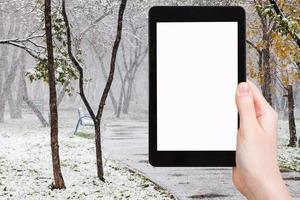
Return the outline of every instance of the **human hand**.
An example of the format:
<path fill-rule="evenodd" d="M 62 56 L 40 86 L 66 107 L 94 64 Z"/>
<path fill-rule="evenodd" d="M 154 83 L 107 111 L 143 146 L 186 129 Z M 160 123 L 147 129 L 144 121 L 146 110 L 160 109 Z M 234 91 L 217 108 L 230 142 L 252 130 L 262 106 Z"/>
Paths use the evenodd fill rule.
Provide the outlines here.
<path fill-rule="evenodd" d="M 244 82 L 239 84 L 236 93 L 236 102 L 238 109 L 240 120 L 240 125 L 237 136 L 236 165 L 233 169 L 232 175 L 234 184 L 239 191 L 248 199 L 253 199 L 257 200 L 264 199 L 271 199 L 273 200 L 278 199 L 283 200 L 291 198 L 282 178 L 279 169 L 277 161 L 277 113 L 268 103 L 264 98 L 257 87 L 253 83 L 248 81 L 247 83 Z"/>

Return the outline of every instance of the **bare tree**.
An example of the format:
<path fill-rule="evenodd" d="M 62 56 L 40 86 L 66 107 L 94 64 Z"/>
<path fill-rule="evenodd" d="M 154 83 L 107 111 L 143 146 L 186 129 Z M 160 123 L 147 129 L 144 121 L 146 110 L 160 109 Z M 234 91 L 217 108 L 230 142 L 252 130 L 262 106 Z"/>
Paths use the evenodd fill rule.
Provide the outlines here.
<path fill-rule="evenodd" d="M 262 88 L 262 92 L 264 96 L 268 102 L 271 106 L 273 105 L 272 98 L 272 79 L 274 79 L 273 75 L 273 69 L 270 63 L 270 52 L 272 43 L 272 39 L 271 35 L 274 30 L 276 24 L 273 19 L 272 19 L 267 15 L 262 13 L 261 7 L 265 6 L 265 2 L 261 0 L 254 0 L 255 6 L 256 6 L 256 10 L 260 20 L 261 26 L 261 28 L 262 40 L 264 44 L 262 50 L 261 48 L 262 64 L 262 71 L 263 77 Z"/>
<path fill-rule="evenodd" d="M 83 71 L 82 67 L 75 57 L 72 52 L 72 45 L 70 25 L 68 19 L 65 7 L 65 0 L 62 0 L 62 10 L 64 21 L 66 26 L 67 38 L 68 54 L 74 65 L 77 69 L 79 73 L 79 87 L 80 93 L 79 91 L 80 96 L 90 115 L 94 123 L 95 131 L 96 154 L 97 170 L 97 174 L 99 179 L 105 181 L 104 176 L 102 159 L 101 136 L 101 124 L 102 116 L 105 105 L 106 100 L 109 93 L 114 76 L 116 58 L 121 37 L 122 33 L 123 16 L 126 6 L 127 0 L 122 0 L 119 8 L 118 21 L 117 32 L 116 36 L 112 50 L 111 57 L 110 70 L 106 84 L 104 90 L 102 94 L 98 108 L 97 113 L 94 112 L 90 104 L 85 95 L 83 85 L 84 78 Z"/>
<path fill-rule="evenodd" d="M 9 62 L 8 61 L 8 57 L 10 50 L 7 46 L 3 46 L 1 51 L 0 60 L 0 123 L 2 123 L 4 122 L 4 118 L 6 103 L 6 99 L 7 101 L 6 95 L 5 88 L 10 87 L 11 84 L 9 79 L 7 79 L 8 71 L 9 68 L 8 67 Z M 11 35 L 14 32 L 15 18 L 12 18 L 13 20 L 9 27 L 9 29 L 7 35 Z M 0 22 L 0 30 L 3 34 L 5 32 L 3 22 Z M 3 14 L 1 14 L 1 17 L 3 17 Z M 3 47 L 7 47 L 6 48 L 3 48 Z"/>
<path fill-rule="evenodd" d="M 49 84 L 49 88 L 50 94 L 49 101 L 51 121 L 50 125 L 51 127 L 51 140 L 52 160 L 53 168 L 54 182 L 52 188 L 55 189 L 64 189 L 65 185 L 61 170 L 60 163 L 59 151 L 58 138 L 58 119 L 57 106 L 56 85 L 55 76 L 54 61 L 53 48 L 52 33 L 51 10 L 51 0 L 45 0 L 45 9 L 44 13 L 45 19 L 46 41 L 47 45 L 47 56 Z"/>
<path fill-rule="evenodd" d="M 25 69 L 24 65 L 21 66 L 20 79 L 20 84 L 23 88 L 22 87 L 23 94 L 22 98 L 23 100 L 27 105 L 34 113 L 37 117 L 38 119 L 41 123 L 43 127 L 45 127 L 49 126 L 49 124 L 43 116 L 42 112 L 38 109 L 38 108 L 30 99 L 28 95 L 27 86 L 25 78 Z"/>
<path fill-rule="evenodd" d="M 286 93 L 282 96 L 287 98 L 286 104 L 287 102 L 287 106 L 286 106 L 288 114 L 289 130 L 289 141 L 288 146 L 292 147 L 296 147 L 297 139 L 296 127 L 295 120 L 294 107 L 295 109 L 295 99 L 293 86 L 293 82 L 289 80 L 288 70 L 285 71 L 287 80 L 288 81 L 284 82 L 278 77 L 276 77 L 278 81 L 279 85 L 283 90 L 283 93 Z"/>
<path fill-rule="evenodd" d="M 106 82 L 108 78 L 108 74 L 105 68 L 105 65 L 103 60 L 104 58 L 104 53 L 101 54 L 100 52 L 95 45 L 91 42 L 90 41 L 90 45 L 94 48 L 93 49 L 96 55 L 96 58 L 98 58 L 99 64 L 102 71 L 102 74 L 105 80 Z M 115 96 L 112 89 L 109 92 L 109 96 L 113 107 L 114 113 L 117 114 L 118 107 L 117 102 L 115 98 Z"/>
<path fill-rule="evenodd" d="M 134 40 L 135 46 L 136 44 L 134 51 L 131 53 L 130 51 L 130 60 L 127 64 L 125 52 L 124 48 L 122 48 L 123 57 L 125 72 L 124 80 L 122 82 L 122 88 L 120 96 L 124 95 L 123 106 L 123 112 L 124 114 L 128 114 L 131 101 L 132 97 L 132 92 L 137 71 L 143 62 L 148 52 L 148 48 L 146 48 L 142 50 L 142 45 L 138 40 L 136 37 Z M 127 87 L 126 86 L 127 83 Z"/>
<path fill-rule="evenodd" d="M 294 101 L 293 86 L 291 85 L 289 85 L 286 87 L 287 93 L 285 96 L 288 100 L 288 111 L 289 125 L 289 129 L 290 137 L 288 146 L 295 147 L 296 147 L 297 140 L 296 131 L 295 119 L 294 112 Z"/>

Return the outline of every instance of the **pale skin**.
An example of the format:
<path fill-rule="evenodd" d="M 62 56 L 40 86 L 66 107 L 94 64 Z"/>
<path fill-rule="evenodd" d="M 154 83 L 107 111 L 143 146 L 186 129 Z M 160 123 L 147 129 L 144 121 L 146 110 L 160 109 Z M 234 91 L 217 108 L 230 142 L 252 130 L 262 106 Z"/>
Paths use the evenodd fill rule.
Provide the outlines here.
<path fill-rule="evenodd" d="M 248 200 L 290 200 L 291 197 L 283 180 L 280 173 L 277 161 L 277 121 L 278 117 L 276 112 L 267 102 L 257 87 L 252 82 L 248 81 L 239 84 L 236 93 L 236 102 L 240 118 L 240 125 L 237 136 L 236 167 L 234 167 L 232 173 L 234 185 Z"/>

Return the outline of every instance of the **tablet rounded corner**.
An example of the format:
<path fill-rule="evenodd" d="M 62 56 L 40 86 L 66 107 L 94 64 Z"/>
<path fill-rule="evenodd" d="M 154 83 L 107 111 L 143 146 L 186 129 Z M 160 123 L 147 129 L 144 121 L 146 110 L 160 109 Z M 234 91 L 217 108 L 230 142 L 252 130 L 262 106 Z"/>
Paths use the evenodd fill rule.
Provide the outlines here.
<path fill-rule="evenodd" d="M 153 6 L 149 9 L 148 13 L 149 19 L 152 15 L 153 17 L 153 15 L 159 7 L 160 6 Z"/>
<path fill-rule="evenodd" d="M 148 160 L 149 158 L 149 164 L 154 167 L 158 167 L 158 165 L 157 161 L 153 158 L 154 157 L 149 155 Z"/>
<path fill-rule="evenodd" d="M 240 6 L 236 6 L 236 8 L 237 8 L 239 13 L 244 17 L 246 17 L 246 9 L 245 11 L 244 7 Z"/>

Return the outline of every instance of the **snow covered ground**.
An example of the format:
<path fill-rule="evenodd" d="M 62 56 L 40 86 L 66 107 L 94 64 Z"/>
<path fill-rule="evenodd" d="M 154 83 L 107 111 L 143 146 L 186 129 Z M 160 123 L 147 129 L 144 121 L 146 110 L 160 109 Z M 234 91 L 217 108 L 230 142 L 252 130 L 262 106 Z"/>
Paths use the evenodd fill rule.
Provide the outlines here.
<path fill-rule="evenodd" d="M 105 158 L 105 174 L 106 182 L 104 183 L 98 180 L 96 176 L 94 140 L 84 138 L 72 135 L 76 118 L 66 119 L 61 119 L 59 133 L 62 170 L 67 189 L 51 191 L 48 187 L 52 182 L 52 175 L 49 128 L 42 128 L 33 115 L 27 115 L 21 120 L 9 120 L 5 123 L 0 125 L 0 199 L 14 199 L 18 200 L 35 199 L 104 199 L 157 199 L 161 200 L 166 199 L 172 199 L 167 191 L 162 189 L 144 177 L 134 172 L 130 171 L 119 163 Z"/>
<path fill-rule="evenodd" d="M 96 178 L 95 155 L 94 140 L 90 137 L 93 132 L 91 127 L 81 128 L 78 134 L 82 136 L 72 136 L 78 116 L 76 111 L 72 112 L 60 112 L 59 134 L 62 169 L 67 189 L 51 191 L 48 187 L 52 182 L 52 176 L 49 128 L 41 128 L 39 123 L 34 115 L 26 114 L 22 120 L 12 120 L 8 119 L 6 123 L 0 125 L 0 199 L 60 199 L 148 199 L 157 199 L 161 200 L 166 199 L 173 199 L 167 191 L 161 189 L 150 181 L 136 173 L 130 171 L 121 164 L 113 160 L 105 159 L 105 173 L 106 183 L 102 183 Z M 278 144 L 279 162 L 281 167 L 290 169 L 300 171 L 300 148 L 295 148 L 287 147 L 288 139 L 288 122 L 280 120 L 279 125 Z M 104 123 L 119 123 L 109 116 L 106 116 Z M 200 193 L 205 193 L 197 180 L 197 187 Z M 300 121 L 297 121 L 297 130 L 300 134 Z M 142 116 L 134 116 L 131 120 L 138 120 Z M 200 173 L 198 169 L 196 173 Z"/>
<path fill-rule="evenodd" d="M 296 171 L 300 171 L 300 147 L 298 147 L 298 141 L 297 143 L 297 147 L 287 147 L 287 145 L 289 141 L 289 136 L 288 121 L 284 120 L 285 121 L 281 120 L 279 121 L 278 134 L 278 156 L 279 164 L 281 168 L 290 169 Z M 299 120 L 297 121 L 296 122 L 297 133 L 297 137 L 299 140 L 300 126 L 300 120 Z"/>

